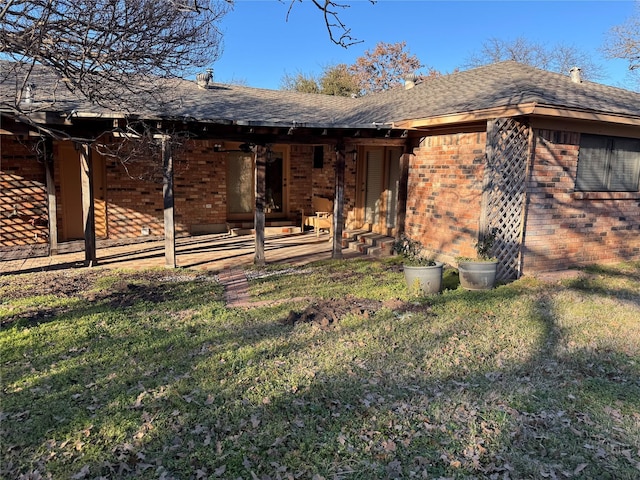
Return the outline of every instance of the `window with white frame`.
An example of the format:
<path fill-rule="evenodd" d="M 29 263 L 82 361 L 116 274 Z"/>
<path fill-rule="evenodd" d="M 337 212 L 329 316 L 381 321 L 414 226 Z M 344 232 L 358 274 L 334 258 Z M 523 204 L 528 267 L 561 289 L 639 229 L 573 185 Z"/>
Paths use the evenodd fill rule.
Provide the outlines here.
<path fill-rule="evenodd" d="M 581 134 L 576 183 L 576 191 L 613 192 L 638 192 L 640 183 L 640 139 L 636 139 L 586 134 Z"/>

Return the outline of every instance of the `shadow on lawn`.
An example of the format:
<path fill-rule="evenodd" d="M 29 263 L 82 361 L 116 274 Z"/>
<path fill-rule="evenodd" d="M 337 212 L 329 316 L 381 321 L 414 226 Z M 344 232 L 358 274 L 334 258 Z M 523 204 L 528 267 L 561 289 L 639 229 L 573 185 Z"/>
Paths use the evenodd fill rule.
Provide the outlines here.
<path fill-rule="evenodd" d="M 259 321 L 270 309 L 225 310 L 218 298 L 194 301 L 210 318 L 177 318 L 173 328 L 154 322 L 153 309 L 170 310 L 171 295 L 162 296 L 148 309 L 128 309 L 132 316 L 148 315 L 144 330 L 111 332 L 107 319 L 78 334 L 87 348 L 73 352 L 59 350 L 37 361 L 49 373 L 19 393 L 22 405 L 32 405 L 27 422 L 21 422 L 15 406 L 4 411 L 10 427 L 3 454 L 6 460 L 1 474 L 28 473 L 24 470 L 79 472 L 87 465 L 86 478 L 209 478 L 312 478 L 316 473 L 326 478 L 435 478 L 439 477 L 522 478 L 553 477 L 624 478 L 633 455 L 623 420 L 640 407 L 639 367 L 632 357 L 619 352 L 582 347 L 567 352 L 554 303 L 555 287 L 516 283 L 488 292 L 452 291 L 408 315 L 379 312 L 372 317 L 346 320 L 334 331 Z M 505 344 L 511 353 L 487 350 L 481 342 L 461 340 L 504 334 L 495 330 L 495 316 L 511 304 L 526 310 L 528 321 L 504 322 L 511 330 L 530 329 L 512 345 Z M 335 346 L 336 364 L 316 364 L 309 351 Z M 105 314 L 119 306 L 106 296 L 90 307 L 91 315 Z M 64 315 L 71 325 L 85 317 L 88 310 L 78 307 Z M 308 371 L 303 380 L 289 381 L 291 362 Z M 42 438 L 32 446 L 21 445 L 20 437 L 32 435 L 35 428 Z M 364 342 L 352 356 L 338 343 L 348 341 Z M 441 303 L 453 314 L 448 323 L 437 317 Z M 83 358 L 75 367 L 66 368 L 64 356 Z M 606 294 L 628 299 L 626 287 Z M 125 437 L 107 435 L 119 427 L 127 432 Z M 223 326 L 214 320 L 220 316 L 234 319 Z M 52 412 L 46 405 L 63 405 L 65 410 Z"/>

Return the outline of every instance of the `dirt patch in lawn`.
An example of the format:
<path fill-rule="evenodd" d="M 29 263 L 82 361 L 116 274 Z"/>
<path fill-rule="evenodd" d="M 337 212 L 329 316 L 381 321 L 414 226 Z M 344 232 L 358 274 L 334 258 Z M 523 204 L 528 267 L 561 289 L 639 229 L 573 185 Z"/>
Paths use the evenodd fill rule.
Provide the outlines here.
<path fill-rule="evenodd" d="M 58 298 L 67 298 L 81 295 L 81 293 L 94 287 L 96 281 L 102 274 L 98 271 L 84 271 L 81 273 L 70 271 L 72 272 L 44 272 L 34 275 L 20 275 L 0 277 L 0 291 L 4 299 L 9 300 L 14 300 L 37 296 L 54 296 Z"/>
<path fill-rule="evenodd" d="M 173 299 L 179 291 L 174 286 L 180 282 L 197 281 L 216 281 L 216 276 L 205 274 L 192 274 L 181 272 L 154 271 L 124 272 L 106 272 L 102 270 L 85 270 L 81 271 L 45 272 L 35 275 L 20 275 L 0 277 L 0 298 L 4 303 L 36 296 L 52 296 L 59 299 L 74 298 L 86 301 L 90 304 L 106 302 L 110 308 L 119 308 L 132 306 L 139 302 L 158 303 Z M 7 315 L 0 320 L 0 328 L 5 328 L 12 325 L 17 321 L 26 326 L 41 323 L 52 320 L 68 311 L 70 306 L 34 306 L 26 309 L 19 309 L 19 313 Z M 111 283 L 99 288 L 98 281 L 107 275 L 115 277 Z"/>
<path fill-rule="evenodd" d="M 299 323 L 313 323 L 318 325 L 323 328 L 328 328 L 336 324 L 345 316 L 349 314 L 365 318 L 371 318 L 380 310 L 384 308 L 399 312 L 425 312 L 431 308 L 427 305 L 416 303 L 410 303 L 398 300 L 381 301 L 348 296 L 344 298 L 321 300 L 312 303 L 301 312 L 291 311 L 284 322 L 286 324 L 293 325 Z"/>

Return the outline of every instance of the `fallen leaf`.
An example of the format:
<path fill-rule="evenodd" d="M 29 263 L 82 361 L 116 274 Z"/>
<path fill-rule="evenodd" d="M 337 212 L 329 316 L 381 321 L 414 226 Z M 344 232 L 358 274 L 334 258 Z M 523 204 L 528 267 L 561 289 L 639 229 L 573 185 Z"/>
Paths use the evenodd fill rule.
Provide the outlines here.
<path fill-rule="evenodd" d="M 397 448 L 395 442 L 391 440 L 387 440 L 389 441 L 383 441 L 382 444 L 383 449 L 387 452 L 392 452 L 396 451 Z"/>
<path fill-rule="evenodd" d="M 207 478 L 207 474 L 206 470 L 199 469 L 197 470 L 196 471 L 196 479 L 200 479 Z M 223 471 L 222 473 L 224 473 Z"/>
<path fill-rule="evenodd" d="M 84 465 L 80 471 L 72 476 L 71 479 L 74 480 L 80 480 L 86 478 L 88 474 L 89 476 L 90 470 L 90 469 L 88 465 Z"/>
<path fill-rule="evenodd" d="M 253 428 L 257 428 L 260 425 L 261 421 L 257 416 L 255 414 L 251 416 L 251 423 L 253 427 Z"/>
<path fill-rule="evenodd" d="M 574 470 L 574 475 L 576 475 L 583 471 L 588 465 L 587 463 L 580 463 Z"/>
<path fill-rule="evenodd" d="M 143 406 L 142 401 L 147 392 L 146 391 L 142 391 L 137 397 L 133 408 L 140 408 Z"/>

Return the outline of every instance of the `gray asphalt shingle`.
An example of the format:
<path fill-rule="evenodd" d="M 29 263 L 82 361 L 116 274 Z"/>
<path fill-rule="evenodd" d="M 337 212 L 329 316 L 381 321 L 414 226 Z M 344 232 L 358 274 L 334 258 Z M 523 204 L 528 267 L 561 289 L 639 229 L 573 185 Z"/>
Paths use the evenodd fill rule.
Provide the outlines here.
<path fill-rule="evenodd" d="M 182 118 L 205 121 L 254 125 L 302 125 L 322 127 L 372 127 L 374 122 L 387 123 L 534 103 L 559 108 L 640 118 L 640 94 L 591 82 L 575 83 L 567 76 L 542 70 L 514 62 L 506 61 L 427 80 L 408 90 L 397 89 L 356 99 L 351 98 L 262 89 L 232 85 L 215 84 L 213 88 L 201 89 L 192 81 L 176 79 L 157 85 L 157 95 L 127 99 L 126 103 L 113 110 L 90 104 L 71 93 L 51 72 L 41 67 L 36 68 L 30 81 L 36 84 L 36 107 L 50 110 L 68 112 L 74 109 L 82 113 L 112 116 L 116 112 L 127 112 L 150 118 Z M 0 97 L 4 101 L 10 100 L 15 91 L 15 80 L 5 79 L 0 86 Z"/>

